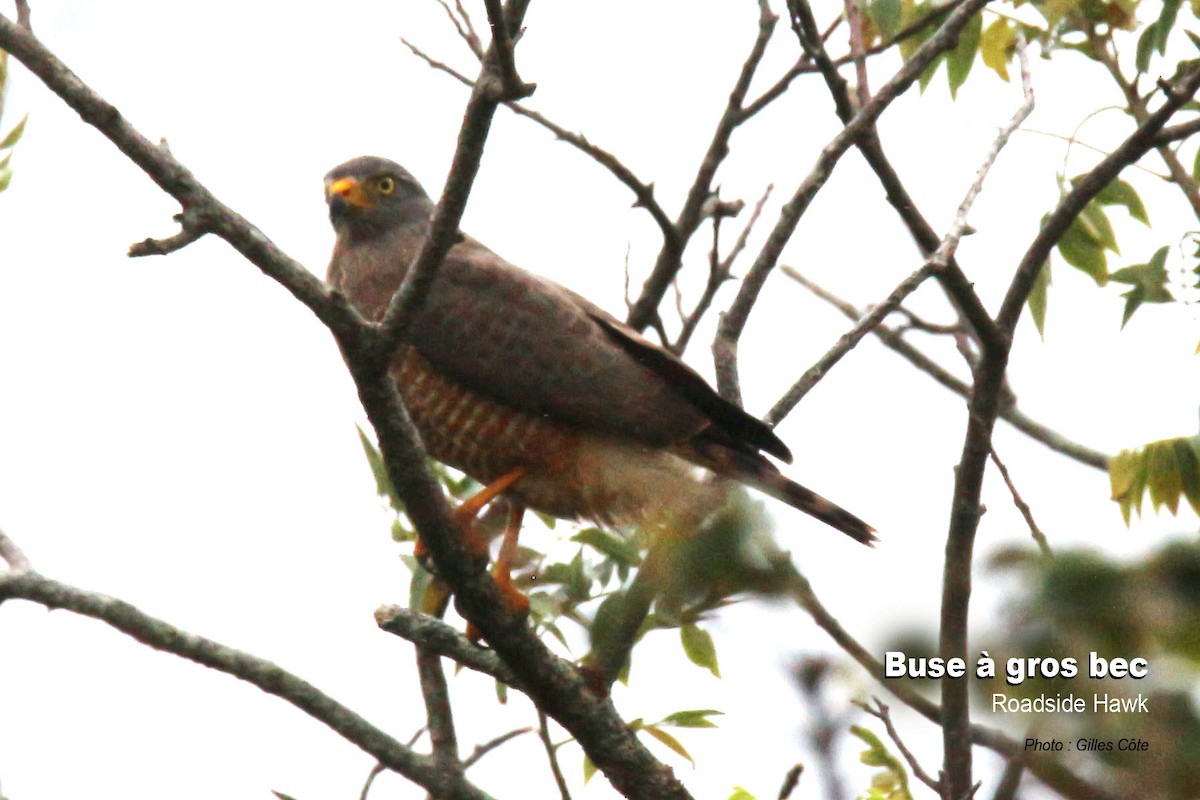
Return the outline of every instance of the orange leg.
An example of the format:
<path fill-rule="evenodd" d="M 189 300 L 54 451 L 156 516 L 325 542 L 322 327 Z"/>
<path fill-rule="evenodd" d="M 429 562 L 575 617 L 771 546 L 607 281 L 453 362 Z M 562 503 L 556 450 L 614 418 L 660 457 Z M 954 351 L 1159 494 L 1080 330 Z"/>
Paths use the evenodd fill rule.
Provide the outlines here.
<path fill-rule="evenodd" d="M 454 509 L 453 514 L 463 534 L 465 546 L 472 554 L 478 556 L 487 556 L 488 544 L 486 539 L 476 534 L 474 523 L 476 518 L 485 506 L 517 482 L 525 473 L 524 468 L 516 468 L 488 485 Z M 418 535 L 414 548 L 414 557 L 427 568 L 431 565 L 425 564 L 428 550 Z"/>
<path fill-rule="evenodd" d="M 488 540 L 476 533 L 474 523 L 477 516 L 486 505 L 513 486 L 525 473 L 524 468 L 516 468 L 486 486 L 480 491 L 466 500 L 454 511 L 454 515 L 463 531 L 465 545 L 472 554 L 487 556 Z"/>
<path fill-rule="evenodd" d="M 529 598 L 512 584 L 511 570 L 517 551 L 518 539 L 525 510 L 523 506 L 512 502 L 499 553 L 494 563 L 492 572 L 493 578 L 504 601 L 513 612 L 520 615 L 527 615 L 529 608 Z M 473 641 L 478 641 L 480 637 L 479 632 L 472 623 L 468 623 L 465 633 L 467 637 Z"/>

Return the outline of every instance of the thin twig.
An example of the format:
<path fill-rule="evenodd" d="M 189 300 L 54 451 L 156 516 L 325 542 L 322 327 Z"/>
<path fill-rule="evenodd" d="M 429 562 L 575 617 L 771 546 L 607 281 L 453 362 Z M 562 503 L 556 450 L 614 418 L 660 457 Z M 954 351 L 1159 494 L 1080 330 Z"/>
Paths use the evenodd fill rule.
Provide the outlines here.
<path fill-rule="evenodd" d="M 815 165 L 782 210 L 779 219 L 742 283 L 737 296 L 727 312 L 722 315 L 713 347 L 719 390 L 722 396 L 735 403 L 741 398 L 737 370 L 737 343 L 765 282 L 812 200 L 827 181 L 834 167 L 849 147 L 874 126 L 876 120 L 896 98 L 910 87 L 930 63 L 956 43 L 959 32 L 988 0 L 965 0 L 946 19 L 938 31 L 925 41 L 900 69 L 822 150 Z"/>
<path fill-rule="evenodd" d="M 799 781 L 804 769 L 803 764 L 798 763 L 792 766 L 785 775 L 783 783 L 778 794 L 778 800 L 788 800 L 798 785 Z"/>
<path fill-rule="evenodd" d="M 871 308 L 870 312 L 859 319 L 852 329 L 841 336 L 836 344 L 832 347 L 798 379 L 763 418 L 770 425 L 776 425 L 789 414 L 806 394 L 821 380 L 836 363 L 860 342 L 862 338 L 879 326 L 885 317 L 889 314 L 926 280 L 941 268 L 931 259 L 899 284 L 883 302 Z"/>
<path fill-rule="evenodd" d="M 1106 472 L 1109 455 L 1068 439 L 1060 433 L 1033 419 L 1013 405 L 1005 405 L 1000 412 L 1001 417 L 1019 430 L 1053 450 L 1086 465 Z M 917 368 L 951 391 L 965 398 L 970 398 L 971 387 L 927 356 L 904 338 L 900 332 L 881 324 L 872 331 L 884 344 Z M 785 274 L 818 297 L 836 308 L 851 321 L 858 321 L 863 313 L 851 304 L 811 281 L 792 268 L 785 265 L 781 268 Z"/>
<path fill-rule="evenodd" d="M 534 729 L 528 726 L 509 731 L 475 747 L 470 755 L 463 763 L 464 769 L 471 767 L 484 757 L 504 744 L 518 737 L 530 732 Z"/>
<path fill-rule="evenodd" d="M 11 573 L 34 572 L 32 564 L 24 552 L 15 541 L 0 528 L 0 558 L 8 564 Z"/>
<path fill-rule="evenodd" d="M 891 719 L 889 707 L 877 697 L 872 697 L 874 706 L 864 702 L 854 701 L 856 705 L 872 716 L 878 718 L 884 725 L 887 733 L 917 778 L 940 796 L 942 792 L 942 786 L 940 781 L 932 777 L 921 765 L 915 756 L 902 740 Z"/>
<path fill-rule="evenodd" d="M 685 318 L 679 335 L 670 349 L 679 356 L 684 352 L 699 322 L 710 308 L 717 292 L 723 284 L 731 278 L 732 264 L 745 248 L 749 236 L 761 215 L 762 210 L 774 188 L 774 184 L 769 184 L 752 211 L 750 217 L 727 255 L 718 262 L 711 263 L 709 277 L 701 297 L 690 314 Z M 715 233 L 714 235 L 714 257 L 716 252 Z"/>
<path fill-rule="evenodd" d="M 440 656 L 431 649 L 419 645 L 416 649 L 419 685 L 426 710 L 427 724 L 433 757 L 444 769 L 462 769 L 459 759 L 457 739 L 446 679 Z"/>
<path fill-rule="evenodd" d="M 645 208 L 659 227 L 665 239 L 674 239 L 678 236 L 673 224 L 654 196 L 654 185 L 638 178 L 631 169 L 609 152 L 591 143 L 585 136 L 572 132 L 553 122 L 541 114 L 515 101 L 509 101 L 503 104 L 515 113 L 528 119 L 550 131 L 560 140 L 583 152 L 611 173 L 635 194 L 635 206 Z M 417 57 L 423 60 L 433 69 L 444 72 L 469 87 L 474 87 L 475 82 L 446 64 L 434 59 L 407 40 L 401 39 L 402 43 Z"/>
<path fill-rule="evenodd" d="M 677 237 L 665 241 L 639 297 L 627 318 L 628 323 L 639 331 L 649 326 L 657 315 L 657 310 L 668 287 L 681 267 L 684 249 L 704 219 L 703 211 L 713 193 L 712 186 L 716 173 L 729 151 L 729 141 L 734 131 L 744 120 L 742 109 L 751 83 L 764 55 L 778 18 L 770 9 L 767 0 L 759 0 L 758 33 L 728 99 L 723 113 L 716 126 L 708 148 L 699 166 L 680 213 L 673 226 Z"/>
<path fill-rule="evenodd" d="M 17 16 L 17 24 L 32 33 L 31 20 L 31 10 L 27 0 L 15 0 Z"/>
<path fill-rule="evenodd" d="M 484 0 L 484 2 L 492 32 L 492 46 L 489 50 L 491 57 L 495 59 L 499 79 L 503 87 L 503 92 L 497 96 L 499 100 L 513 100 L 531 95 L 537 86 L 533 84 L 527 84 L 522 81 L 517 73 L 514 55 L 514 37 L 500 0 Z"/>
<path fill-rule="evenodd" d="M 463 666 L 489 676 L 511 687 L 518 688 L 516 677 L 503 661 L 492 651 L 484 648 L 473 642 L 453 627 L 433 617 L 397 605 L 384 605 L 375 612 L 376 623 L 382 630 L 400 637 L 420 647 L 450 659 Z"/>
<path fill-rule="evenodd" d="M 998 469 L 1013 499 L 1014 503 L 1024 518 L 1030 530 L 1031 535 L 1045 556 L 1052 557 L 1053 553 L 1044 534 L 1034 520 L 1030 506 L 1025 502 L 1015 485 L 1006 466 L 1001 460 L 993 444 L 990 454 L 991 459 Z"/>
<path fill-rule="evenodd" d="M 367 800 L 371 788 L 376 778 L 387 769 L 381 763 L 376 763 L 369 772 L 361 791 L 359 800 Z"/>
<path fill-rule="evenodd" d="M 856 145 L 884 187 L 887 200 L 894 208 L 916 241 L 923 256 L 927 258 L 942 244 L 942 240 L 918 209 L 884 152 L 873 121 L 856 140 Z M 802 46 L 810 53 L 824 79 L 833 99 L 838 118 L 846 125 L 853 119 L 859 106 L 851 96 L 845 80 L 841 76 L 834 61 L 829 57 L 821 40 L 816 37 L 816 23 L 808 0 L 790 0 L 794 9 L 794 28 Z M 995 325 L 973 287 L 955 260 L 951 257 L 945 270 L 938 273 L 938 279 L 959 314 L 966 319 L 983 349 L 995 349 L 1004 346 Z"/>
<path fill-rule="evenodd" d="M 446 0 L 436 0 L 442 7 L 455 28 L 458 34 L 478 60 L 482 61 L 485 53 L 481 40 L 474 29 L 470 17 L 463 6 L 460 0 L 456 0 L 455 5 L 457 16 Z"/>
<path fill-rule="evenodd" d="M 558 789 L 561 800 L 572 800 L 568 785 L 557 758 L 557 750 L 550 738 L 547 715 L 539 710 L 538 714 L 539 722 L 539 738 L 547 755 L 548 763 Z"/>

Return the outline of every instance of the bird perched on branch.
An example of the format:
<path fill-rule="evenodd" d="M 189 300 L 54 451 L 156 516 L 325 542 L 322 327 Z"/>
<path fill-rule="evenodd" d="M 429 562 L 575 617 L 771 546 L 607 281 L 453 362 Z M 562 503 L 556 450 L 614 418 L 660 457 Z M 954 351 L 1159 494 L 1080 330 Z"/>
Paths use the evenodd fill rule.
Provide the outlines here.
<path fill-rule="evenodd" d="M 574 292 L 511 264 L 472 238 L 464 236 L 449 252 L 393 361 L 400 393 L 430 456 L 477 479 L 485 488 L 458 511 L 464 526 L 495 496 L 505 495 L 513 508 L 497 565 L 497 581 L 515 599 L 506 574 L 525 507 L 566 519 L 585 519 L 613 526 L 685 527 L 698 524 L 724 504 L 732 481 L 748 485 L 813 516 L 866 545 L 876 540 L 871 527 L 842 508 L 784 477 L 762 453 L 790 463 L 791 453 L 769 426 L 726 401 L 684 362 Z M 435 204 L 409 172 L 385 158 L 359 157 L 334 168 L 325 178 L 325 194 L 337 238 L 326 279 L 366 318 L 380 319 L 427 235 Z"/>

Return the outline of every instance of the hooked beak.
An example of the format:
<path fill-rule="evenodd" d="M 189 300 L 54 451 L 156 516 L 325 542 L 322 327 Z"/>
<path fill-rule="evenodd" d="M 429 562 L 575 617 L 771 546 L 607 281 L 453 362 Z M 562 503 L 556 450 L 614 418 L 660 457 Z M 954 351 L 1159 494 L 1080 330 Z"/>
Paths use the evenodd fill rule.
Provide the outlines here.
<path fill-rule="evenodd" d="M 325 188 L 326 200 L 332 212 L 339 213 L 344 211 L 351 207 L 362 209 L 371 208 L 374 204 L 372 200 L 364 190 L 362 185 L 356 178 L 346 177 L 327 182 Z"/>

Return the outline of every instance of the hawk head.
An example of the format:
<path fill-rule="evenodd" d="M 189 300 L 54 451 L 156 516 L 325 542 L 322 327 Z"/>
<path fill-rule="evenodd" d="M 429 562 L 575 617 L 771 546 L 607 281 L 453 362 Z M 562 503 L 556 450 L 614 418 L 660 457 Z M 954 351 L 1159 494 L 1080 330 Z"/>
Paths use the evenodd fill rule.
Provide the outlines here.
<path fill-rule="evenodd" d="M 389 160 L 377 157 L 366 156 L 353 159 L 331 170 L 325 177 L 325 194 L 332 224 L 339 236 L 348 236 L 353 239 L 365 238 L 406 225 L 427 223 L 435 210 L 433 201 L 413 176 L 401 166 Z"/>

